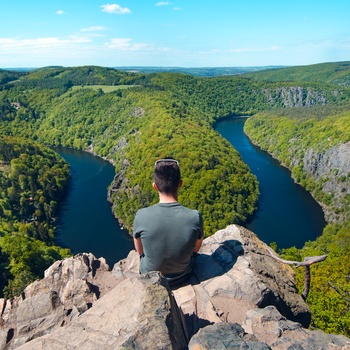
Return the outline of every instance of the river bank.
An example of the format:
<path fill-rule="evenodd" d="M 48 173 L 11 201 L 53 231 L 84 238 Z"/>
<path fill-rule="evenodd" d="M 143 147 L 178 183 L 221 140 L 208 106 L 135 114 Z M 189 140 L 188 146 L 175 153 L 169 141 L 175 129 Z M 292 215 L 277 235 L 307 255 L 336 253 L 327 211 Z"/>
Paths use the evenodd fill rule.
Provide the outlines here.
<path fill-rule="evenodd" d="M 297 180 L 293 175 L 292 170 L 286 163 L 282 162 L 270 152 L 266 149 L 262 148 L 260 144 L 258 142 L 254 142 L 249 136 L 243 129 L 244 132 L 247 137 L 252 144 L 256 147 L 265 152 L 272 158 L 276 160 L 280 165 L 281 166 L 286 168 L 290 173 L 290 175 L 294 182 L 296 184 L 303 187 L 301 183 L 297 181 Z M 328 223 L 326 219 L 327 210 L 327 206 L 323 203 L 317 200 L 313 194 L 313 193 L 308 191 L 308 192 L 318 204 L 322 209 L 325 219 L 326 223 Z"/>
<path fill-rule="evenodd" d="M 322 207 L 316 202 L 311 194 L 294 181 L 288 168 L 259 147 L 255 146 L 244 132 L 244 122 L 248 117 L 244 116 L 221 119 L 216 125 L 215 128 L 223 137 L 227 139 L 240 154 L 245 163 L 250 167 L 252 173 L 258 177 L 260 193 L 257 209 L 251 220 L 244 225 L 249 229 L 257 234 L 264 242 L 269 244 L 275 242 L 279 248 L 287 248 L 294 245 L 300 249 L 308 240 L 313 240 L 320 236 L 326 224 Z"/>

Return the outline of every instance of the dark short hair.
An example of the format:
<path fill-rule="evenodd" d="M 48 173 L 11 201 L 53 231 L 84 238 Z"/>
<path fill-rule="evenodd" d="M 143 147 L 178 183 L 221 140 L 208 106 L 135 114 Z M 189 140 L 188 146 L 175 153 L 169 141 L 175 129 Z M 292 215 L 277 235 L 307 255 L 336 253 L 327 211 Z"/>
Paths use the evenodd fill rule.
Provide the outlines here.
<path fill-rule="evenodd" d="M 154 171 L 154 181 L 158 188 L 159 192 L 167 194 L 175 194 L 178 188 L 181 179 L 181 175 L 178 161 L 171 157 L 166 158 L 158 160 L 155 164 Z"/>

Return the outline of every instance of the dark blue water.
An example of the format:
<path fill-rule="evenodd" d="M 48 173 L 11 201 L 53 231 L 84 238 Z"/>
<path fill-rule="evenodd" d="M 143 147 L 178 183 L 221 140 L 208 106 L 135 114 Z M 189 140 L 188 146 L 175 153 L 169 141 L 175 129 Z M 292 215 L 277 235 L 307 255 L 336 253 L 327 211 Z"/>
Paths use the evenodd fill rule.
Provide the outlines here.
<path fill-rule="evenodd" d="M 73 254 L 85 252 L 94 254 L 97 258 L 104 257 L 109 265 L 112 267 L 114 263 L 126 257 L 129 252 L 133 247 L 132 239 L 126 231 L 120 228 L 118 222 L 112 214 L 111 207 L 107 200 L 107 188 L 112 181 L 115 173 L 114 167 L 110 163 L 105 161 L 86 152 L 65 148 L 56 148 L 55 150 L 70 164 L 72 178 L 66 195 L 59 208 L 56 235 L 58 245 L 70 248 Z"/>
<path fill-rule="evenodd" d="M 324 215 L 321 207 L 313 198 L 310 194 L 292 180 L 289 170 L 283 167 L 266 152 L 262 151 L 251 143 L 249 139 L 244 133 L 243 129 L 246 118 L 236 118 L 228 119 L 218 122 L 215 128 L 223 137 L 227 139 L 240 154 L 243 160 L 250 168 L 253 174 L 257 176 L 259 183 L 260 194 L 257 211 L 250 222 L 245 224 L 244 226 L 256 233 L 261 240 L 268 244 L 276 241 L 278 248 L 285 248 L 293 246 L 301 248 L 307 240 L 313 240 L 322 233 L 325 223 Z"/>

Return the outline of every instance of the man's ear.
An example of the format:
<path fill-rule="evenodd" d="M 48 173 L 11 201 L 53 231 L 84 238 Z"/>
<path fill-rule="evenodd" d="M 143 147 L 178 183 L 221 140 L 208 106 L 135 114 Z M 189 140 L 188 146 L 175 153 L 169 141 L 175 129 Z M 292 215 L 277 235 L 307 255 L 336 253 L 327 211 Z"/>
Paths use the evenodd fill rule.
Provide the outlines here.
<path fill-rule="evenodd" d="M 178 188 L 182 187 L 183 183 L 182 179 L 181 181 L 180 179 Z"/>
<path fill-rule="evenodd" d="M 157 191 L 159 191 L 157 186 L 155 182 L 153 182 L 152 185 L 153 189 Z"/>

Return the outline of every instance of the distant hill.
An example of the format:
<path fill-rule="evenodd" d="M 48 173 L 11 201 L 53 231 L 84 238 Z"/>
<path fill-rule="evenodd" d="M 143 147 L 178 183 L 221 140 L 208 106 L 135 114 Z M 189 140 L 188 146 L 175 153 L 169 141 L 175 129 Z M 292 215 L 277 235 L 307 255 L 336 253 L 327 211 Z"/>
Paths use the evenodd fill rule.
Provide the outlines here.
<path fill-rule="evenodd" d="M 255 72 L 250 72 L 244 75 L 246 76 L 261 81 L 271 81 L 275 82 L 288 81 L 321 82 L 340 85 L 346 87 L 350 87 L 350 61 L 346 61 L 342 62 L 324 63 L 304 66 L 296 66 L 283 68 L 271 69 Z"/>
<path fill-rule="evenodd" d="M 19 79 L 21 76 L 25 75 L 25 73 L 16 71 L 12 71 L 4 70 L 0 69 L 0 85 L 3 84 Z"/>
<path fill-rule="evenodd" d="M 50 66 L 24 72 L 16 71 L 0 71 L 0 83 L 7 83 L 13 81 L 17 84 L 27 88 L 34 88 L 49 89 L 62 88 L 66 89 L 73 86 L 98 85 L 130 85 L 132 80 L 133 84 L 136 78 L 144 79 L 144 75 L 134 73 L 130 73 L 112 68 L 93 66 L 70 67 Z"/>
<path fill-rule="evenodd" d="M 14 68 L 6 70 L 7 74 L 18 72 L 24 73 L 36 71 L 37 75 L 31 75 L 30 79 L 46 79 L 50 77 L 70 79 L 74 85 L 85 84 L 90 85 L 95 81 L 102 77 L 105 82 L 112 83 L 108 80 L 123 79 L 120 73 L 115 72 L 116 70 L 131 73 L 139 73 L 141 74 L 166 72 L 183 73 L 194 76 L 203 77 L 211 77 L 241 75 L 261 81 L 284 82 L 288 81 L 321 82 L 339 85 L 346 87 L 350 87 L 350 61 L 343 62 L 334 62 L 309 65 L 288 67 L 284 66 L 262 66 L 240 67 L 194 67 L 190 68 L 180 67 L 146 66 L 122 66 L 110 67 L 84 66 L 79 76 L 76 76 L 76 67 L 65 67 L 57 66 L 38 68 Z M 105 77 L 105 69 L 109 71 L 108 78 Z M 4 70 L 0 70 L 0 76 L 6 72 Z"/>
<path fill-rule="evenodd" d="M 142 73 L 151 73 L 166 72 L 183 73 L 195 76 L 205 77 L 209 77 L 231 75 L 236 75 L 259 71 L 269 69 L 279 68 L 282 66 L 270 66 L 236 67 L 195 67 L 191 68 L 177 67 L 173 67 L 151 66 L 150 67 L 144 66 L 124 66 L 120 67 L 113 67 L 116 69 L 124 71 Z"/>
<path fill-rule="evenodd" d="M 63 80 L 70 81 L 74 85 L 87 84 L 85 85 L 102 84 L 119 84 L 120 79 L 129 75 L 124 72 L 118 71 L 111 68 L 95 66 L 67 67 L 52 66 L 50 67 L 46 67 L 40 68 L 30 72 L 23 80 L 29 80 L 27 81 L 50 79 Z"/>
<path fill-rule="evenodd" d="M 241 67 L 194 67 L 190 68 L 178 67 L 150 66 L 121 66 L 119 67 L 104 67 L 107 69 L 113 69 L 127 72 L 142 73 L 153 73 L 166 72 L 183 73 L 195 76 L 207 77 L 211 77 L 229 75 L 236 75 L 260 71 L 261 70 L 280 68 L 283 66 L 263 66 Z M 39 70 L 56 69 L 72 69 L 75 67 L 51 66 L 40 68 L 3 68 L 10 72 L 27 72 Z M 91 67 L 97 67 L 95 66 L 88 66 Z"/>

